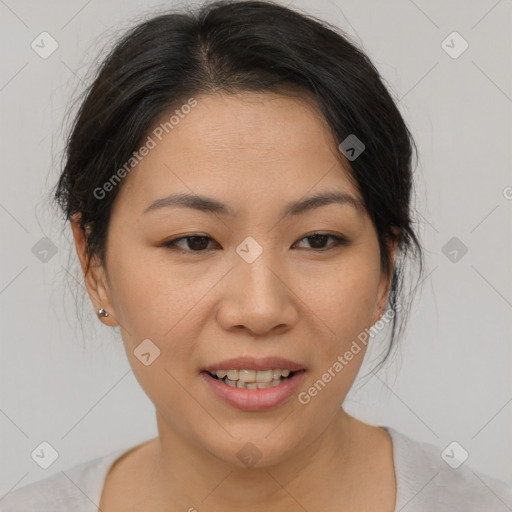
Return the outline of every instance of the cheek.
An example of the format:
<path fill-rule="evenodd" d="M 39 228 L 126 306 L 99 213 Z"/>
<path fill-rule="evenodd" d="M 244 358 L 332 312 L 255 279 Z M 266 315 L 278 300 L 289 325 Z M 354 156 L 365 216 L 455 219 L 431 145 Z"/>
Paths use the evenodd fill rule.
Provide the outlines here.
<path fill-rule="evenodd" d="M 176 266 L 170 265 L 163 251 L 137 248 L 131 250 L 128 243 L 124 242 L 123 250 L 111 251 L 109 266 L 109 281 L 111 285 L 111 298 L 120 327 L 128 359 L 135 376 L 141 387 L 158 409 L 165 411 L 171 404 L 178 409 L 185 409 L 191 405 L 187 400 L 188 396 L 179 383 L 186 381 L 187 362 L 191 360 L 200 323 L 191 320 L 201 308 L 195 307 L 206 291 L 201 292 L 200 287 L 207 288 L 196 276 Z M 146 360 L 143 354 L 150 354 Z"/>
<path fill-rule="evenodd" d="M 129 339 L 135 342 L 140 339 L 148 338 L 162 341 L 166 338 L 173 337 L 172 333 L 179 329 L 181 320 L 185 318 L 207 291 L 210 279 L 205 279 L 182 266 L 170 264 L 164 251 L 154 248 L 136 249 L 130 250 L 127 243 L 123 243 L 126 250 L 112 251 L 110 266 L 111 297 L 121 329 L 125 330 Z"/>
<path fill-rule="evenodd" d="M 312 340 L 315 362 L 308 380 L 309 398 L 317 404 L 315 408 L 320 415 L 320 410 L 325 410 L 326 415 L 332 413 L 343 401 L 355 379 L 363 361 L 368 339 L 367 331 L 370 327 L 377 294 L 380 271 L 377 261 L 369 254 L 360 253 L 351 258 L 345 258 L 342 263 L 331 266 L 325 274 L 317 275 L 316 279 L 305 279 L 300 295 L 307 298 L 306 305 L 314 314 L 315 322 L 318 327 L 318 335 Z"/>
<path fill-rule="evenodd" d="M 376 291 L 376 273 L 372 272 L 371 265 L 363 270 L 353 267 L 338 271 L 336 279 L 321 280 L 317 282 L 313 289 L 309 289 L 307 305 L 314 312 L 319 334 L 312 343 L 315 356 L 311 371 L 299 400 L 307 413 L 312 415 L 319 424 L 327 423 L 344 401 L 360 369 L 366 350 L 367 335 L 364 330 L 371 328 L 371 320 Z"/>
<path fill-rule="evenodd" d="M 298 295 L 303 298 L 308 309 L 312 311 L 329 339 L 336 341 L 336 343 L 323 345 L 327 346 L 334 345 L 336 349 L 341 349 L 366 328 L 370 328 L 374 308 L 378 292 L 379 270 L 373 259 L 359 255 L 358 257 L 348 258 L 340 264 L 330 266 L 327 271 L 313 279 L 309 276 L 303 280 Z"/>

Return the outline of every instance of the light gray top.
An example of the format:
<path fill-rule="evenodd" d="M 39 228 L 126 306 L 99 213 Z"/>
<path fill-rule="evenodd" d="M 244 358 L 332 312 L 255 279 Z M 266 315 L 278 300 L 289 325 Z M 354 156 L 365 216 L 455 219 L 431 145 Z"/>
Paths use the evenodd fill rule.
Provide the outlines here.
<path fill-rule="evenodd" d="M 454 469 L 441 458 L 441 449 L 432 445 L 414 440 L 390 427 L 382 427 L 390 434 L 393 444 L 393 451 L 397 488 L 397 499 L 395 512 L 512 512 L 512 486 L 473 470 L 466 462 Z M 13 490 L 0 498 L 0 512 L 97 512 L 103 487 L 108 471 L 117 458 L 134 447 L 129 447 L 86 462 L 18 489 Z M 448 450 L 449 457 L 456 455 L 458 451 Z"/>

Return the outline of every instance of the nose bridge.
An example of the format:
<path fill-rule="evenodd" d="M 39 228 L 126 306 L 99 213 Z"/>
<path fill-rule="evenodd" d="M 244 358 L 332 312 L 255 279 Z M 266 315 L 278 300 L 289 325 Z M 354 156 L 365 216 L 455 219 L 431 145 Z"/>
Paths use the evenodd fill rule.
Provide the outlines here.
<path fill-rule="evenodd" d="M 245 290 L 244 296 L 252 297 L 253 303 L 259 308 L 276 306 L 270 302 L 280 301 L 282 298 L 282 281 L 275 275 L 282 271 L 281 265 L 279 265 L 279 259 L 272 251 L 271 244 L 268 243 L 264 246 L 251 236 L 249 236 L 240 243 L 236 250 L 238 256 L 240 261 L 237 262 L 236 274 Z"/>

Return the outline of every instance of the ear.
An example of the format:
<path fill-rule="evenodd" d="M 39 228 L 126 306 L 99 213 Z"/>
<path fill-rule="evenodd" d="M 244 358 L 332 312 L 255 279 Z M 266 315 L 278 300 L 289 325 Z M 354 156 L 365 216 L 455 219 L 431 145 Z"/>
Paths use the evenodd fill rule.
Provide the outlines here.
<path fill-rule="evenodd" d="M 105 317 L 100 317 L 100 320 L 107 325 L 112 326 L 118 325 L 111 300 L 107 278 L 105 270 L 97 257 L 90 259 L 87 253 L 87 247 L 86 232 L 80 224 L 81 214 L 77 213 L 72 216 L 70 221 L 76 249 L 84 275 L 84 279 L 87 290 L 95 311 L 95 314 L 101 307 L 108 312 L 109 316 Z"/>
<path fill-rule="evenodd" d="M 372 325 L 374 325 L 382 316 L 385 310 L 391 286 L 392 279 L 397 247 L 399 243 L 399 232 L 398 228 L 392 227 L 393 237 L 387 239 L 387 243 L 390 265 L 390 271 L 389 275 L 383 270 L 381 273 L 381 279 L 379 284 L 377 300 L 372 318 Z"/>

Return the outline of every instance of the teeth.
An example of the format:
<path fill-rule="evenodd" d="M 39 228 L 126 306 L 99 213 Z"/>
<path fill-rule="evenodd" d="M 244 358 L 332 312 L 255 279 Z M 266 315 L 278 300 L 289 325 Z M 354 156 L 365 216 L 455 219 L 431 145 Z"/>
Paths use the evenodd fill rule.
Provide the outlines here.
<path fill-rule="evenodd" d="M 257 388 L 260 389 L 264 389 L 268 388 L 272 386 L 272 383 L 270 382 L 258 382 L 257 384 Z M 276 382 L 280 383 L 281 381 L 279 380 Z"/>
<path fill-rule="evenodd" d="M 273 379 L 273 370 L 260 370 L 258 371 L 257 371 L 255 380 L 259 383 L 270 383 Z"/>
<path fill-rule="evenodd" d="M 212 373 L 216 375 L 220 379 L 227 377 L 228 380 L 235 381 L 241 381 L 247 383 L 253 382 L 260 383 L 269 383 L 282 377 L 287 378 L 290 374 L 290 369 L 284 369 L 254 370 L 240 369 L 231 369 L 227 370 L 218 370 Z"/>
<path fill-rule="evenodd" d="M 277 386 L 282 382 L 282 378 L 287 378 L 291 373 L 289 369 L 247 370 L 249 369 L 230 369 L 228 370 L 218 370 L 212 373 L 231 387 L 235 387 L 247 389 L 263 389 Z"/>
<path fill-rule="evenodd" d="M 227 373 L 227 379 L 235 381 L 238 380 L 239 376 L 238 375 L 238 370 L 234 370 L 234 369 L 232 370 L 227 370 L 226 375 Z"/>
<path fill-rule="evenodd" d="M 254 370 L 239 370 L 238 373 L 238 380 L 246 383 L 254 383 L 256 380 L 256 371 Z"/>

